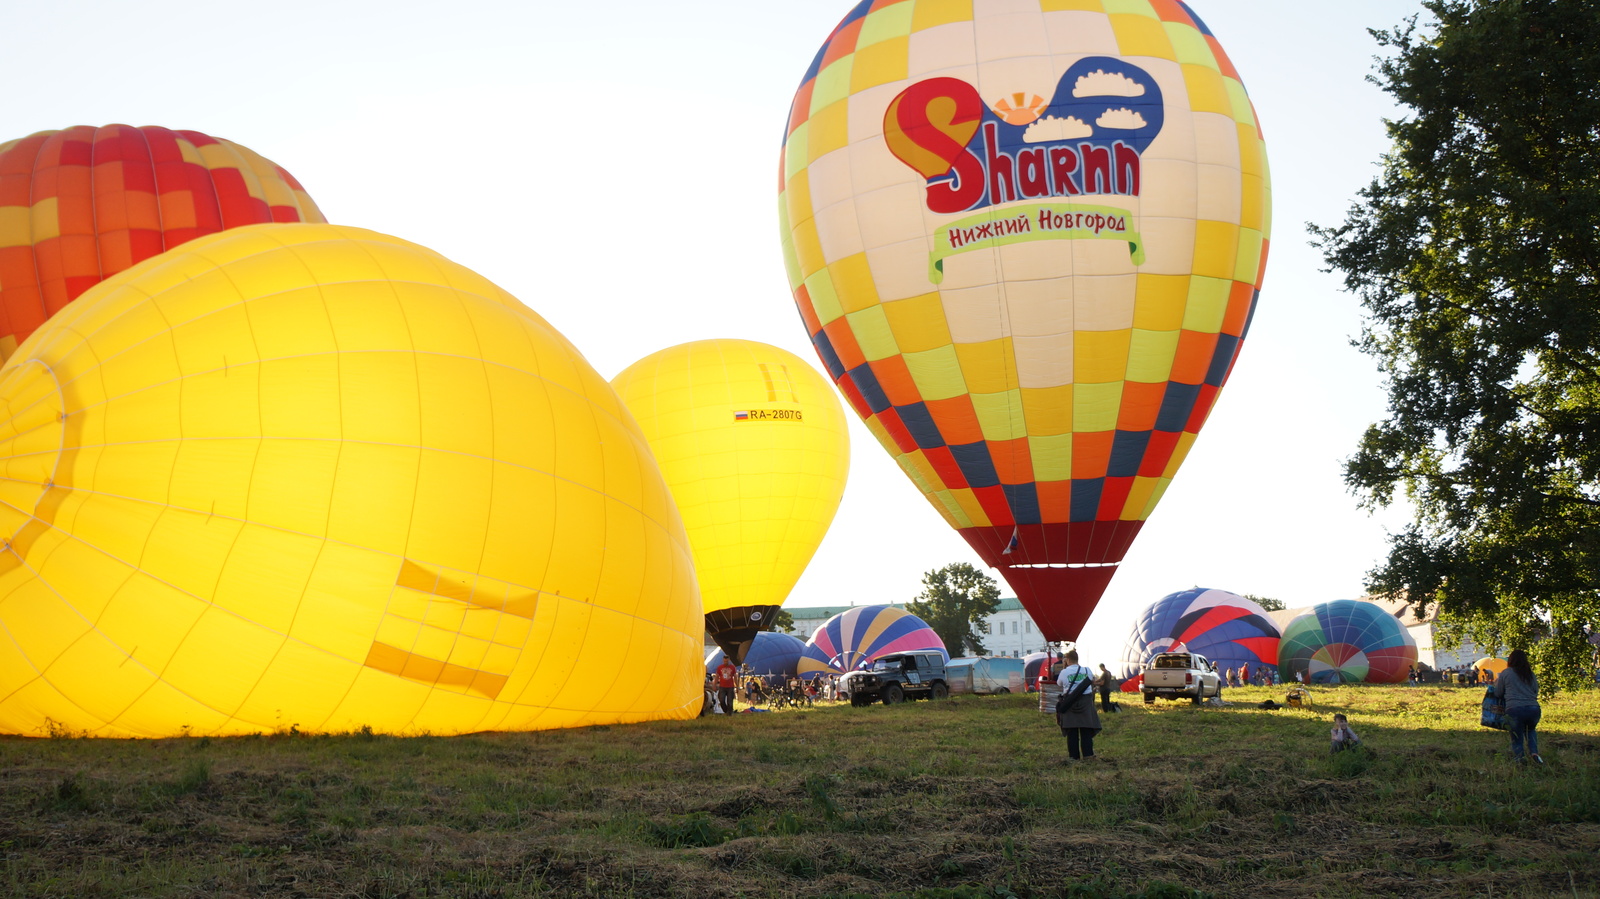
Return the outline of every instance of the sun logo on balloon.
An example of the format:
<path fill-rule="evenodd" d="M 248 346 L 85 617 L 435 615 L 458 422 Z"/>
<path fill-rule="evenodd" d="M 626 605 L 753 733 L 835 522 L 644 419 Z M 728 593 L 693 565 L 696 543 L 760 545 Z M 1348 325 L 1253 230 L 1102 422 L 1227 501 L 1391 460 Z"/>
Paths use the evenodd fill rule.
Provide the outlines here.
<path fill-rule="evenodd" d="M 1018 92 L 1003 98 L 991 105 L 991 109 L 1001 119 L 1010 125 L 1027 125 L 1037 120 L 1049 103 L 1039 95 Z"/>

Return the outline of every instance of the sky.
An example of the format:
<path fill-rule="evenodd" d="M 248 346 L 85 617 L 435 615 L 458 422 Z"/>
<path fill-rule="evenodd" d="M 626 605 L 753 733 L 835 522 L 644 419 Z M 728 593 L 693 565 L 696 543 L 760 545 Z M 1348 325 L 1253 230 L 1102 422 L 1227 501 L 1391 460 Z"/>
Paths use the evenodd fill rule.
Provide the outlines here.
<path fill-rule="evenodd" d="M 0 100 L 0 141 L 73 125 L 123 123 L 197 130 L 244 144 L 294 173 L 332 222 L 379 230 L 429 247 L 495 281 L 549 320 L 608 378 L 650 352 L 692 340 L 729 336 L 770 343 L 816 360 L 787 288 L 776 221 L 778 157 L 790 100 L 816 50 L 851 5 L 849 1 L 613 0 L 609 3 L 280 1 L 270 4 L 0 0 L 13 89 Z M 1385 554 L 1386 534 L 1405 525 L 1406 509 L 1366 512 L 1343 485 L 1341 464 L 1386 406 L 1375 363 L 1350 345 L 1362 327 L 1359 305 L 1324 268 L 1304 223 L 1338 224 L 1386 150 L 1384 119 L 1403 115 L 1368 78 L 1380 49 L 1367 29 L 1393 27 L 1420 10 L 1420 0 L 1350 0 L 1338 4 L 1250 0 L 1190 0 L 1239 69 L 1265 129 L 1273 181 L 1274 233 L 1264 290 L 1236 369 L 1190 455 L 1126 558 L 1079 640 L 1088 660 L 1113 662 L 1137 612 L 1169 592 L 1200 586 L 1281 599 L 1292 607 L 1363 594 L 1363 577 Z M 851 414 L 851 476 L 833 527 L 786 604 L 795 607 L 906 601 L 920 593 L 922 573 L 953 562 L 981 563 Z"/>

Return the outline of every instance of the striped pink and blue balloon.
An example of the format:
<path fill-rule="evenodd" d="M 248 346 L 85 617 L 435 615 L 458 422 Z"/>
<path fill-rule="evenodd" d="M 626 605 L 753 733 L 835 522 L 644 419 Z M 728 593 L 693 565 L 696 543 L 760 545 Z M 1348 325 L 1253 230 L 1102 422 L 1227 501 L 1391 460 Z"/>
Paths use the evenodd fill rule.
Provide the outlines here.
<path fill-rule="evenodd" d="M 900 608 L 878 605 L 851 608 L 831 618 L 818 629 L 806 645 L 799 662 L 799 675 L 806 678 L 843 673 L 865 666 L 880 657 L 908 651 L 938 650 L 948 662 L 949 656 L 943 641 L 922 619 Z"/>

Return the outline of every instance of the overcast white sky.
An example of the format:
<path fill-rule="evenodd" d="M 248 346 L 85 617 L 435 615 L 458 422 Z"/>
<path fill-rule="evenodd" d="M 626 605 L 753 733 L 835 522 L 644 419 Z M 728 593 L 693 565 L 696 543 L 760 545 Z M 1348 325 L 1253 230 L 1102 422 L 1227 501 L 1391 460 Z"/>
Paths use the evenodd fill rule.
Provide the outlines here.
<path fill-rule="evenodd" d="M 815 360 L 786 285 L 775 220 L 778 153 L 790 99 L 818 46 L 850 5 L 849 0 L 533 2 L 100 2 L 0 0 L 12 88 L 0 101 L 0 140 L 72 125 L 121 123 L 195 129 L 246 144 L 296 174 L 332 222 L 376 229 L 429 246 L 497 282 L 562 329 L 606 378 L 655 349 L 722 335 L 768 342 Z M 1137 610 L 1167 593 L 1197 585 L 1282 598 L 1292 606 L 1355 596 L 1403 516 L 1368 517 L 1343 488 L 1339 464 L 1384 406 L 1374 364 L 1348 345 L 1359 329 L 1358 306 L 1321 267 L 1303 223 L 1337 223 L 1385 148 L 1382 118 L 1398 113 L 1366 78 L 1378 48 L 1365 29 L 1391 27 L 1420 8 L 1417 0 L 1348 0 L 1339 4 L 1249 0 L 1190 0 L 1233 58 L 1264 124 L 1273 176 L 1275 230 L 1265 289 L 1240 361 L 1197 445 L 1127 557 L 1081 640 L 1090 661 L 1113 662 Z M 904 601 L 919 592 L 921 572 L 955 561 L 979 563 L 853 416 L 851 479 L 833 529 L 787 604 L 794 606 Z"/>

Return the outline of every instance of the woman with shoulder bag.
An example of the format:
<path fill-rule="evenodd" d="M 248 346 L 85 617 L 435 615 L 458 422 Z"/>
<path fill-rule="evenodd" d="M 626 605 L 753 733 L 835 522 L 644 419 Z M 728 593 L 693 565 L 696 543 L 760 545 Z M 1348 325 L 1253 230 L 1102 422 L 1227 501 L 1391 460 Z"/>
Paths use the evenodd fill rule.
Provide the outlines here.
<path fill-rule="evenodd" d="M 1078 663 L 1077 651 L 1070 651 L 1065 654 L 1065 663 L 1056 679 L 1062 691 L 1056 707 L 1057 722 L 1067 742 L 1069 757 L 1074 760 L 1094 758 L 1093 737 L 1101 728 L 1093 696 L 1094 672 Z"/>
<path fill-rule="evenodd" d="M 1513 650 L 1507 658 L 1507 668 L 1495 680 L 1493 687 L 1494 694 L 1502 703 L 1508 720 L 1513 762 L 1524 762 L 1524 753 L 1536 763 L 1544 764 L 1538 752 L 1536 728 L 1543 712 L 1538 701 L 1538 682 L 1524 650 Z"/>

